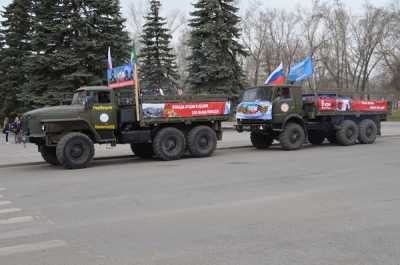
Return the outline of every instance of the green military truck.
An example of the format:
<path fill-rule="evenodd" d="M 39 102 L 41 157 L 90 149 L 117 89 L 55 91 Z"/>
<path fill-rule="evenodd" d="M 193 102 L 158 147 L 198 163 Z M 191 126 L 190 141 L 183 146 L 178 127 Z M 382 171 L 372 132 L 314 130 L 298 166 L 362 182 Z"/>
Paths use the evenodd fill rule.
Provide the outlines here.
<path fill-rule="evenodd" d="M 296 150 L 302 148 L 307 139 L 310 144 L 321 145 L 326 139 L 331 143 L 349 147 L 357 143 L 366 144 L 372 144 L 381 133 L 381 121 L 386 120 L 389 112 L 389 103 L 385 100 L 355 100 L 349 97 L 338 95 L 334 93 L 319 93 L 303 94 L 303 87 L 284 85 L 282 86 L 265 86 L 250 88 L 245 91 L 238 106 L 236 116 L 237 122 L 236 129 L 240 132 L 247 131 L 251 132 L 251 141 L 254 147 L 261 149 L 265 149 L 271 146 L 274 140 L 279 141 L 281 146 L 284 150 Z"/>
<path fill-rule="evenodd" d="M 174 160 L 179 159 L 188 151 L 193 157 L 204 157 L 212 155 L 216 148 L 217 140 L 222 140 L 222 129 L 221 122 L 229 119 L 230 109 L 230 102 L 227 98 L 217 97 L 188 97 L 170 98 L 166 97 L 146 98 L 139 96 L 139 92 L 131 87 L 112 89 L 108 87 L 97 86 L 95 87 L 84 87 L 77 90 L 70 105 L 44 108 L 31 111 L 25 114 L 22 119 L 22 128 L 26 141 L 36 144 L 44 160 L 53 165 L 60 165 L 69 169 L 77 169 L 86 167 L 94 157 L 95 149 L 95 144 L 130 144 L 135 155 L 144 158 L 150 158 L 154 157 L 163 160 Z"/>

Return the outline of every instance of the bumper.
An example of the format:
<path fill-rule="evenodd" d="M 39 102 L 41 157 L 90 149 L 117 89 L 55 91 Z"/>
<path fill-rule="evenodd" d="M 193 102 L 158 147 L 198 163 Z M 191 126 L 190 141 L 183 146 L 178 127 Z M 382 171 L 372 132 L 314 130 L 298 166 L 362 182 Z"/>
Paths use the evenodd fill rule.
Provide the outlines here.
<path fill-rule="evenodd" d="M 238 122 L 235 126 L 235 129 L 239 132 L 250 131 L 248 132 L 255 131 L 265 131 L 270 130 L 272 129 L 272 125 L 268 123 L 265 123 L 265 121 L 251 121 L 247 122 L 239 121 Z"/>

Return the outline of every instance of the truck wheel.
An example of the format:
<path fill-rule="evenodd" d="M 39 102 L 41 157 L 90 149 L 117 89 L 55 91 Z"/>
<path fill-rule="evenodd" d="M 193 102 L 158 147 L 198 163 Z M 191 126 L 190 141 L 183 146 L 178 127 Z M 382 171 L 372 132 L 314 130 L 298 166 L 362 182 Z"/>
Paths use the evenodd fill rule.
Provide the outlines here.
<path fill-rule="evenodd" d="M 141 144 L 131 144 L 131 148 L 133 153 L 137 156 L 141 158 L 148 159 L 152 158 L 154 154 L 152 144 L 148 143 L 143 143 Z"/>
<path fill-rule="evenodd" d="M 358 139 L 361 144 L 372 144 L 376 141 L 378 129 L 377 130 L 377 126 L 375 122 L 369 119 L 365 119 L 367 120 L 363 120 L 359 125 L 359 135 Z"/>
<path fill-rule="evenodd" d="M 156 157 L 162 160 L 166 161 L 177 160 L 181 158 L 184 154 L 186 150 L 186 146 L 185 137 L 182 131 L 172 127 L 168 127 L 160 130 L 154 139 L 153 144 L 153 150 Z"/>
<path fill-rule="evenodd" d="M 354 121 L 350 120 L 344 120 L 341 124 L 340 128 L 336 133 L 337 142 L 341 145 L 346 146 L 350 146 L 356 144 L 357 139 L 359 135 L 359 130 L 357 125 Z"/>
<path fill-rule="evenodd" d="M 283 149 L 286 150 L 296 150 L 300 149 L 303 145 L 305 140 L 305 134 L 304 130 L 302 126 L 296 123 L 289 123 L 284 130 L 280 135 L 279 137 L 280 143 Z"/>
<path fill-rule="evenodd" d="M 69 133 L 61 138 L 57 146 L 56 151 L 57 157 L 61 165 L 68 169 L 79 169 L 87 167 L 88 163 L 93 159 L 95 151 L 93 142 L 87 135 L 80 133 Z"/>
<path fill-rule="evenodd" d="M 214 130 L 207 126 L 197 126 L 190 131 L 187 138 L 188 142 L 188 148 L 193 157 L 207 157 L 211 156 L 214 152 L 217 146 L 217 138 L 216 134 Z"/>
<path fill-rule="evenodd" d="M 42 156 L 43 159 L 48 163 L 55 166 L 61 165 L 60 164 L 57 158 L 56 151 L 56 147 L 40 146 L 40 152 Z"/>
<path fill-rule="evenodd" d="M 308 132 L 308 139 L 311 144 L 316 145 L 320 145 L 324 142 L 326 137 L 324 132 L 315 130 L 312 130 Z"/>
<path fill-rule="evenodd" d="M 250 138 L 251 140 L 252 145 L 256 148 L 262 150 L 260 149 L 265 149 L 269 148 L 272 144 L 273 143 L 273 139 L 270 135 L 266 134 L 263 134 L 259 132 L 251 132 Z"/>

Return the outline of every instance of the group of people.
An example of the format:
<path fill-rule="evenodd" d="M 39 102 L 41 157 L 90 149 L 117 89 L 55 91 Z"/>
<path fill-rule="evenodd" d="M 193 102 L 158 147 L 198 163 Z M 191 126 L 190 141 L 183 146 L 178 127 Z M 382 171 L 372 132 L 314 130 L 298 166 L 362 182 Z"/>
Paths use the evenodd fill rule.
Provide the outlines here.
<path fill-rule="evenodd" d="M 8 144 L 9 142 L 9 138 L 10 134 L 14 134 L 15 138 L 14 139 L 15 144 L 23 142 L 22 141 L 21 128 L 21 121 L 19 117 L 20 116 L 16 116 L 14 120 L 7 117 L 5 117 L 3 124 L 3 134 L 5 134 L 6 143 Z"/>

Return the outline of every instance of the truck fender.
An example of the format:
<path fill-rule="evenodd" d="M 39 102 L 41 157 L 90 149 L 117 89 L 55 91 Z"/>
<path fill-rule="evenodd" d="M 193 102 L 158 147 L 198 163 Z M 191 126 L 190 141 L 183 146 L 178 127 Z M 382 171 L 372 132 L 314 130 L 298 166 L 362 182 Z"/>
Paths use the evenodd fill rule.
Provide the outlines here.
<path fill-rule="evenodd" d="M 46 132 L 57 132 L 59 127 L 58 126 L 64 127 L 67 126 L 72 130 L 70 131 L 86 131 L 91 132 L 89 136 L 95 138 L 92 140 L 99 141 L 101 138 L 98 134 L 86 120 L 80 119 L 58 119 L 56 120 L 43 120 L 42 123 L 45 127 L 46 128 Z M 65 132 L 65 129 L 64 131 L 61 132 Z"/>
<path fill-rule="evenodd" d="M 303 127 L 305 130 L 305 123 L 303 117 L 297 114 L 291 114 L 285 119 L 282 125 L 282 130 L 284 130 L 286 126 L 289 122 L 293 122 L 297 123 Z"/>
<path fill-rule="evenodd" d="M 305 123 L 303 117 L 297 114 L 292 114 L 287 117 L 286 118 L 283 123 L 282 126 L 281 130 L 283 131 L 288 123 L 293 122 L 294 122 L 298 124 L 303 127 L 304 133 L 305 131 L 306 138 L 308 138 L 308 133 L 305 127 Z"/>

